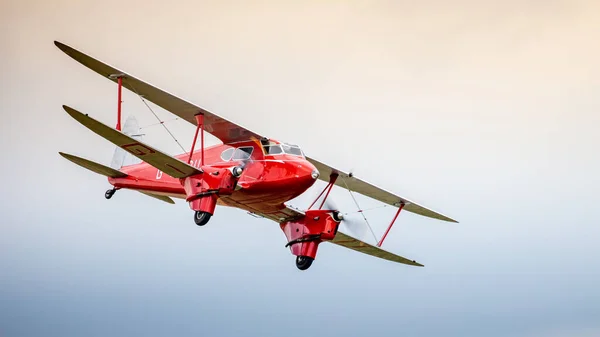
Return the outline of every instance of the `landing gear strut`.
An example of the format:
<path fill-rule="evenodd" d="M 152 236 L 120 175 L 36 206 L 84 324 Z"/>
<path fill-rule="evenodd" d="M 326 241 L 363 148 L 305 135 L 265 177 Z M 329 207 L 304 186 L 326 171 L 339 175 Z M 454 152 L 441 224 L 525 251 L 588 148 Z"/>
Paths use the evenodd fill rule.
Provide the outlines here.
<path fill-rule="evenodd" d="M 116 192 L 116 188 L 112 188 L 114 189 L 110 189 L 105 192 L 105 198 L 107 199 L 111 199 L 115 192 Z"/>
<path fill-rule="evenodd" d="M 309 268 L 314 260 L 313 258 L 306 256 L 297 256 L 296 259 L 296 264 L 297 268 L 301 270 L 305 270 Z"/>
<path fill-rule="evenodd" d="M 204 226 L 210 219 L 212 215 L 210 213 L 201 211 L 196 211 L 194 215 L 194 220 L 197 226 Z"/>

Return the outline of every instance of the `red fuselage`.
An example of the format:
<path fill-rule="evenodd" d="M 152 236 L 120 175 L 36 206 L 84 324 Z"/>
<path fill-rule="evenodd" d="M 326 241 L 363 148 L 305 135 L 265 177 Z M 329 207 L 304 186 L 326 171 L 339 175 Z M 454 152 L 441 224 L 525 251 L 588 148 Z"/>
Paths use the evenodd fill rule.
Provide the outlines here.
<path fill-rule="evenodd" d="M 194 152 L 191 158 L 190 165 L 197 167 L 227 168 L 244 165 L 243 171 L 237 182 L 237 187 L 232 194 L 219 198 L 218 204 L 228 206 L 240 208 L 253 213 L 272 213 L 284 208 L 284 203 L 300 195 L 313 185 L 319 173 L 314 166 L 306 160 L 298 148 L 293 151 L 280 151 L 281 147 L 279 143 L 271 143 L 274 147 L 262 146 L 257 140 L 238 143 L 212 146 L 204 149 L 204 165 L 201 165 L 201 149 Z M 109 178 L 109 182 L 117 188 L 125 188 L 138 190 L 185 199 L 186 193 L 180 180 L 172 177 L 145 163 L 122 167 L 121 171 L 129 175 L 124 178 Z M 175 157 L 182 161 L 188 162 L 189 154 L 182 154 Z"/>

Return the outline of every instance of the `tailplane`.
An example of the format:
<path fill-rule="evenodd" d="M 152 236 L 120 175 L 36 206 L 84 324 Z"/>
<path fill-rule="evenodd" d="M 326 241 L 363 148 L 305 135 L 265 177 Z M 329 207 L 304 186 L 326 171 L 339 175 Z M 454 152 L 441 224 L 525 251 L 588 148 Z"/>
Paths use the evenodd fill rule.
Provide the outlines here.
<path fill-rule="evenodd" d="M 61 152 L 58 152 L 61 156 L 78 165 L 91 171 L 104 176 L 112 178 L 120 178 L 127 177 L 127 174 L 124 173 L 117 170 L 89 160 L 69 154 Z"/>

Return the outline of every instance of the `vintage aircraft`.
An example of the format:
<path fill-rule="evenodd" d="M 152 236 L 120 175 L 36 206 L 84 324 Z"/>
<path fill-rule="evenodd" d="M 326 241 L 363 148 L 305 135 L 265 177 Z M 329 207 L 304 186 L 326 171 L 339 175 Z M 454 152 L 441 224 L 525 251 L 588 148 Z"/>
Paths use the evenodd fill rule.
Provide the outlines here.
<path fill-rule="evenodd" d="M 82 53 L 56 40 L 55 45 L 65 53 L 88 68 L 118 84 L 117 128 L 110 127 L 68 106 L 63 106 L 64 110 L 77 121 L 118 147 L 111 168 L 76 156 L 59 152 L 63 157 L 87 169 L 107 177 L 113 188 L 104 195 L 109 200 L 118 189 L 132 189 L 169 203 L 174 203 L 171 197 L 185 199 L 194 213 L 194 221 L 199 226 L 204 226 L 214 214 L 216 205 L 234 207 L 277 222 L 287 238 L 287 246 L 296 257 L 296 267 L 303 271 L 311 266 L 321 242 L 328 242 L 384 259 L 413 266 L 424 266 L 416 262 L 391 253 L 380 248 L 391 227 L 402 210 L 445 221 L 457 221 L 359 179 L 349 173 L 334 168 L 305 155 L 299 147 L 262 136 L 151 85 L 133 76 Z M 121 128 L 121 100 L 122 86 L 196 126 L 196 131 L 190 152 L 173 157 L 139 141 L 137 123 L 129 118 Z M 334 184 L 344 188 L 398 208 L 385 233 L 375 246 L 338 231 L 339 224 L 345 221 L 343 214 L 328 203 L 327 199 Z M 325 181 L 327 185 L 308 209 L 303 211 L 287 206 L 286 202 L 302 194 L 314 184 L 317 179 Z M 204 148 L 204 131 L 216 136 L 223 144 Z M 143 162 L 125 166 L 124 156 L 134 156 Z M 194 150 L 200 132 L 200 150 Z"/>

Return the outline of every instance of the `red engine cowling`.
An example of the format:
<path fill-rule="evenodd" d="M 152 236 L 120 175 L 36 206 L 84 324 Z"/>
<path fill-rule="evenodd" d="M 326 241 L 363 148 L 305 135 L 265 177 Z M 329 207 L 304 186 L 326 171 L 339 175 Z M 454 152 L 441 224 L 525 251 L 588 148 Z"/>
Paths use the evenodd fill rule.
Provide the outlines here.
<path fill-rule="evenodd" d="M 202 167 L 204 173 L 182 179 L 182 184 L 187 196 L 186 201 L 188 201 L 191 209 L 195 211 L 201 211 L 213 214 L 216 206 L 217 200 L 220 195 L 229 195 L 234 191 L 236 183 L 236 179 L 228 168 L 224 168 Z"/>
<path fill-rule="evenodd" d="M 280 226 L 286 236 L 289 243 L 285 246 L 289 246 L 292 254 L 298 256 L 305 256 L 314 259 L 317 253 L 318 245 L 325 240 L 331 240 L 335 237 L 340 221 L 336 221 L 333 216 L 333 211 L 327 210 L 308 210 L 302 218 L 281 223 Z"/>

